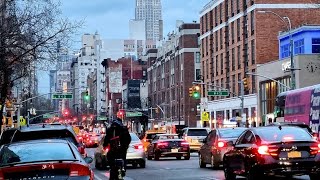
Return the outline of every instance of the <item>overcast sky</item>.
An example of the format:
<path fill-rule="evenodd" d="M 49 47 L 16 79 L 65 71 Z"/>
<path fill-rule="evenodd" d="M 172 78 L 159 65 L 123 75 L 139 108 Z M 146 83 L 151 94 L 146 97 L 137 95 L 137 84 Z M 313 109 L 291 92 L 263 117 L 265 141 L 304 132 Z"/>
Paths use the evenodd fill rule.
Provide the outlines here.
<path fill-rule="evenodd" d="M 129 38 L 129 20 L 135 18 L 135 0 L 61 0 L 63 16 L 70 18 L 72 20 L 84 20 L 85 23 L 83 29 L 80 30 L 79 35 L 75 37 L 74 41 L 81 41 L 81 35 L 84 33 L 90 33 L 92 34 L 98 31 L 102 39 L 108 39 L 112 38 L 121 39 Z M 175 30 L 176 20 L 182 20 L 185 22 L 191 22 L 195 19 L 199 23 L 199 11 L 211 0 L 162 0 L 162 9 L 164 29 L 164 35 Z M 49 91 L 49 77 L 44 79 L 39 82 L 39 93 L 45 93 Z M 42 72 L 39 75 L 48 77 L 48 73 Z M 80 49 L 77 45 L 81 43 L 76 43 L 73 48 Z"/>

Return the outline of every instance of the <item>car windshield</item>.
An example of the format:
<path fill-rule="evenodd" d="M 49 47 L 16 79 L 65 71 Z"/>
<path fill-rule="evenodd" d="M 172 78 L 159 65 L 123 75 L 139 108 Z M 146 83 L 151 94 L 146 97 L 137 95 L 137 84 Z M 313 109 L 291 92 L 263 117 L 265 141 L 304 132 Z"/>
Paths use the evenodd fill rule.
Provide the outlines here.
<path fill-rule="evenodd" d="M 208 131 L 205 129 L 189 129 L 188 132 L 188 134 L 186 135 L 191 136 L 207 136 L 208 135 Z"/>
<path fill-rule="evenodd" d="M 44 130 L 42 131 L 32 131 L 22 132 L 16 133 L 13 139 L 13 142 L 22 141 L 34 140 L 43 139 L 63 139 L 67 140 L 72 143 L 76 145 L 78 145 L 78 143 L 75 138 L 73 134 L 70 131 L 66 130 Z"/>
<path fill-rule="evenodd" d="M 132 133 L 130 133 L 131 139 L 131 141 L 140 141 L 140 140 L 136 134 Z"/>
<path fill-rule="evenodd" d="M 150 133 L 152 134 L 147 134 L 146 139 L 154 139 L 154 138 L 157 134 L 161 134 L 159 133 Z"/>
<path fill-rule="evenodd" d="M 235 128 L 231 129 L 220 129 L 219 131 L 221 139 L 222 138 L 236 138 L 240 136 L 241 134 L 245 129 L 243 128 Z"/>
<path fill-rule="evenodd" d="M 276 128 L 263 128 L 259 129 L 258 134 L 261 139 L 262 140 L 268 142 L 274 142 L 293 141 L 312 141 L 313 139 L 311 135 L 307 132 L 301 128 L 293 127 L 288 127 L 282 126 L 284 127 Z"/>
<path fill-rule="evenodd" d="M 55 160 L 76 160 L 75 156 L 73 154 L 71 149 L 67 143 L 42 143 L 37 142 L 36 144 L 34 143 L 29 143 L 6 146 L 4 146 L 4 147 L 0 153 L 0 166 L 3 166 L 7 164 L 16 163 L 24 163 L 33 162 L 38 161 L 36 162 Z"/>

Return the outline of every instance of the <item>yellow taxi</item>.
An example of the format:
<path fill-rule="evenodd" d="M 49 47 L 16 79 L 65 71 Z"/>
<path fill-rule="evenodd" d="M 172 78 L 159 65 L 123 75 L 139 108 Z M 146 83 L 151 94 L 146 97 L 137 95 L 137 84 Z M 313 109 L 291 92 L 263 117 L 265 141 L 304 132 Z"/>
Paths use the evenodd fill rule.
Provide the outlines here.
<path fill-rule="evenodd" d="M 166 134 L 166 131 L 160 130 L 149 130 L 147 131 L 146 131 L 144 136 L 142 140 L 143 145 L 145 152 L 147 149 L 147 148 L 154 137 L 158 134 Z"/>

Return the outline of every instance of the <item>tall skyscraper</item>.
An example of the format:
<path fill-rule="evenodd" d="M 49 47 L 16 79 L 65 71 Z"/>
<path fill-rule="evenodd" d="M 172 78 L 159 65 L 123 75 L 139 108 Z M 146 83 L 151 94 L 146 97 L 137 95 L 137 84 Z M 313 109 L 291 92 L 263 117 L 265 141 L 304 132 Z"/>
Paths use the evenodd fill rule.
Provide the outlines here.
<path fill-rule="evenodd" d="M 161 40 L 163 37 L 163 28 L 162 13 L 162 9 L 161 0 L 136 0 L 135 16 L 135 20 L 145 20 L 146 35 L 146 39 L 149 40 Z"/>

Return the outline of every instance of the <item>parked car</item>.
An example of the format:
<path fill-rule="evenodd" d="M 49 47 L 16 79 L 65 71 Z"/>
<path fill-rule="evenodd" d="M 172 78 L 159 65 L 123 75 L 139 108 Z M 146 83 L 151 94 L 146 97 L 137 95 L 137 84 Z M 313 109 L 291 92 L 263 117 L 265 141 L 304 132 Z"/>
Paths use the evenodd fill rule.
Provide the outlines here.
<path fill-rule="evenodd" d="M 189 128 L 184 128 L 182 134 L 182 138 L 189 143 L 190 147 L 190 151 L 193 152 L 197 152 L 199 151 L 201 146 L 202 146 L 203 139 L 207 136 L 210 131 L 208 128 L 191 128 L 187 127 Z"/>
<path fill-rule="evenodd" d="M 133 167 L 137 167 L 138 164 L 141 168 L 146 168 L 146 157 L 141 140 L 139 139 L 135 133 L 130 133 L 131 138 L 131 142 L 128 149 L 127 154 L 127 164 L 132 164 Z M 95 167 L 98 169 L 104 169 L 108 167 L 107 154 L 109 150 L 109 149 L 103 147 L 103 144 L 105 136 L 103 136 L 99 143 L 99 144 L 95 151 L 94 155 L 95 163 Z"/>
<path fill-rule="evenodd" d="M 305 174 L 309 175 L 311 180 L 316 180 L 320 179 L 320 143 L 312 137 L 311 134 L 301 128 L 292 126 L 268 126 L 264 127 L 252 128 L 245 131 L 237 140 L 234 145 L 234 148 L 226 153 L 223 159 L 224 171 L 226 180 L 232 180 L 236 179 L 236 175 L 245 176 L 250 180 L 265 179 L 265 175 L 283 175 L 289 178 L 294 175 L 301 175 Z"/>
<path fill-rule="evenodd" d="M 228 144 L 229 141 L 235 142 L 236 140 L 247 128 L 239 127 L 235 127 L 237 128 L 220 128 L 212 130 L 207 137 L 203 140 L 203 144 L 201 147 L 199 151 L 199 164 L 200 168 L 202 168 L 206 167 L 206 164 L 210 164 L 212 168 L 220 167 L 218 166 L 222 165 L 223 155 L 229 150 L 233 148 L 232 144 Z"/>
<path fill-rule="evenodd" d="M 159 160 L 161 156 L 162 157 L 175 157 L 180 160 L 183 156 L 185 160 L 189 160 L 190 158 L 190 147 L 188 142 L 182 139 L 179 139 L 179 136 L 176 134 L 157 134 L 147 148 L 147 157 L 150 161 L 153 157 L 155 160 Z"/>
<path fill-rule="evenodd" d="M 79 142 L 75 133 L 74 132 L 72 127 L 67 125 L 57 124 L 54 125 L 50 124 L 32 124 L 34 125 L 27 126 L 23 126 L 20 128 L 14 128 L 8 129 L 2 132 L 0 139 L 0 145 L 9 144 L 13 142 L 25 141 L 43 139 L 64 139 L 69 141 L 75 145 L 76 145 L 79 151 L 82 155 L 84 157 L 88 156 L 87 155 L 84 145 L 80 142 Z"/>
<path fill-rule="evenodd" d="M 7 144 L 3 145 L 0 149 L 0 179 L 64 179 L 77 180 L 81 179 L 92 180 L 94 179 L 94 174 L 89 165 L 94 160 L 90 157 L 83 158 L 77 150 L 77 147 L 69 141 L 65 140 L 51 139 L 43 139 L 41 140 L 32 140 Z"/>

